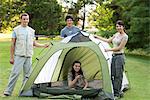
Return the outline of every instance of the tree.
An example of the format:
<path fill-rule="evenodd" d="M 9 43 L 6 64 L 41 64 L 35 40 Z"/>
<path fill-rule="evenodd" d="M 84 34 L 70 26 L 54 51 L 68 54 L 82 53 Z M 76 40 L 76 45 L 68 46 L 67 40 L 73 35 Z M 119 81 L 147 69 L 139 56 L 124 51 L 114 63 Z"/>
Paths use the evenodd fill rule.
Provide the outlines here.
<path fill-rule="evenodd" d="M 69 3 L 72 5 L 67 9 L 69 9 L 68 12 L 68 14 L 72 14 L 75 20 L 75 23 L 77 23 L 78 19 L 79 15 L 78 17 L 79 13 L 79 10 L 81 10 L 81 8 L 85 8 L 86 5 L 88 5 L 96 3 L 100 3 L 104 0 L 75 0 L 78 2 L 74 2 L 74 0 L 64 0 L 64 2 Z M 83 16 L 80 18 L 83 19 L 83 25 L 82 29 L 84 29 L 85 18 L 86 14 L 85 16 L 85 11 L 83 11 Z"/>
<path fill-rule="evenodd" d="M 58 32 L 59 22 L 61 21 L 62 11 L 61 13 L 62 8 L 57 2 L 57 0 L 35 0 L 37 1 L 33 0 L 28 0 L 27 3 L 27 7 L 26 5 L 25 11 L 29 13 L 31 17 L 31 21 L 30 25 L 36 30 L 36 34 L 43 34 L 48 35 L 57 34 Z"/>
<path fill-rule="evenodd" d="M 11 0 L 7 1 L 8 0 L 1 0 L 0 5 L 0 10 L 1 8 L 0 13 L 1 27 L 1 31 L 4 33 L 6 33 L 10 31 L 11 31 L 11 29 L 19 23 L 19 14 L 23 11 L 22 8 L 24 8 L 25 4 L 24 3 L 26 2 L 19 0 L 14 0 L 16 1 Z"/>
<path fill-rule="evenodd" d="M 150 16 L 149 11 L 150 13 L 149 4 L 149 0 L 114 0 L 111 6 L 115 11 L 114 15 L 115 14 L 113 18 L 116 19 L 113 21 L 119 20 L 117 19 L 122 19 L 125 23 L 128 35 L 129 35 L 129 41 L 127 47 L 131 49 L 142 48 L 146 48 L 150 47 L 150 33 L 149 29 L 150 21 Z"/>
<path fill-rule="evenodd" d="M 1 29 L 4 33 L 4 30 L 10 30 L 18 24 L 19 24 L 19 18 L 21 13 L 25 12 L 29 13 L 30 17 L 31 21 L 30 19 L 29 25 L 35 29 L 37 34 L 45 34 L 47 35 L 60 33 L 58 31 L 59 29 L 57 28 L 61 27 L 61 23 L 58 23 L 62 20 L 61 18 L 63 15 L 61 11 L 61 7 L 62 8 L 57 2 L 57 0 L 1 0 L 2 2 L 0 4 L 0 13 L 1 19 L 0 17 L 0 22 L 2 22 L 1 27 L 2 27 Z"/>
<path fill-rule="evenodd" d="M 111 31 L 114 27 L 113 28 L 114 25 L 112 20 L 113 12 L 115 12 L 111 9 L 107 8 L 107 4 L 97 4 L 97 5 L 96 9 L 92 12 L 90 17 L 89 20 L 91 20 L 91 24 L 95 26 L 97 28 L 102 31 Z"/>

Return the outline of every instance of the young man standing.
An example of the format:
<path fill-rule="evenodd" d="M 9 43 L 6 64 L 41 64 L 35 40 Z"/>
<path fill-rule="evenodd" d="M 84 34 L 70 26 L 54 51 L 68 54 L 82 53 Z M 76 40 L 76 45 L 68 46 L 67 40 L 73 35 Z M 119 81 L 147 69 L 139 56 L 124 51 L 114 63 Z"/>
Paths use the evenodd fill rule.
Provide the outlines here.
<path fill-rule="evenodd" d="M 12 34 L 12 38 L 10 52 L 10 63 L 13 64 L 13 67 L 10 75 L 8 84 L 6 90 L 4 92 L 4 96 L 11 96 L 12 92 L 14 88 L 19 75 L 22 69 L 23 69 L 23 76 L 24 74 L 23 85 L 26 82 L 32 70 L 32 60 L 33 50 L 33 46 L 40 47 L 45 47 L 45 48 L 49 46 L 48 44 L 42 44 L 38 43 L 34 40 L 34 36 L 35 30 L 28 26 L 29 20 L 29 15 L 26 13 L 22 13 L 20 17 L 21 24 L 19 26 L 15 27 Z"/>
<path fill-rule="evenodd" d="M 61 30 L 61 37 L 63 37 L 64 38 L 73 34 L 75 34 L 81 30 L 77 27 L 73 25 L 73 17 L 71 16 L 66 16 L 66 19 L 65 20 L 67 25 Z"/>

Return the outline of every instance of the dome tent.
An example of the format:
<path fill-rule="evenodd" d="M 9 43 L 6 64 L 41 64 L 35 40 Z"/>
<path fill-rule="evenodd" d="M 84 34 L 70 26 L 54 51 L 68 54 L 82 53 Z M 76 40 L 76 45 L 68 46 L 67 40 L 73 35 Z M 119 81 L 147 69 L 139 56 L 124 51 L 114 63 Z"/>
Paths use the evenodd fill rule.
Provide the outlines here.
<path fill-rule="evenodd" d="M 110 48 L 108 44 L 95 38 L 87 33 L 83 32 L 79 32 L 71 36 L 69 36 L 65 38 L 60 42 L 52 42 L 51 41 L 52 45 L 49 49 L 44 55 L 40 55 L 37 59 L 37 62 L 31 74 L 26 83 L 22 86 L 20 94 L 20 96 L 33 96 L 34 94 L 33 88 L 35 85 L 44 84 L 44 83 L 49 84 L 49 87 L 52 87 L 52 83 L 60 81 L 67 81 L 67 74 L 69 70 L 72 66 L 72 64 L 75 60 L 79 60 L 81 62 L 83 71 L 84 71 L 86 79 L 89 81 L 92 80 L 100 80 L 100 84 L 98 88 L 101 89 L 101 93 L 98 94 L 104 97 L 102 98 L 106 98 L 113 99 L 113 91 L 110 76 L 110 68 L 111 58 L 112 52 L 105 52 L 104 49 L 106 48 Z M 83 90 L 82 92 L 87 92 Z M 65 90 L 63 87 L 63 91 Z M 55 89 L 52 90 L 55 91 Z"/>

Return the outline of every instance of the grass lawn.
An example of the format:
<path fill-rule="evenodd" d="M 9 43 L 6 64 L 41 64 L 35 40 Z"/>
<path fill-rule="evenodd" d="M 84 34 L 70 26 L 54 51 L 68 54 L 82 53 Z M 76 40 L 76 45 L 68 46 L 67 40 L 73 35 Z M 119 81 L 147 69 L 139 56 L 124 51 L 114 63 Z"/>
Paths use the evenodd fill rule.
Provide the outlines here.
<path fill-rule="evenodd" d="M 150 59 L 148 58 L 136 56 L 127 55 L 126 58 L 127 58 L 126 63 L 126 65 L 127 75 L 130 82 L 130 87 L 131 87 L 126 93 L 125 91 L 124 98 L 120 99 L 122 100 L 149 100 L 150 98 L 150 63 L 149 61 Z M 8 82 L 9 75 L 12 67 L 10 63 L 9 65 L 9 58 L 10 54 L 9 52 L 10 46 L 10 42 L 0 42 L 0 95 L 2 95 L 4 90 L 5 89 Z M 5 98 L 0 97 L 0 100 L 33 100 L 37 100 L 38 98 L 21 97 L 17 97 L 19 91 L 21 86 L 22 80 L 22 74 L 21 74 L 18 80 L 13 93 L 11 97 Z M 33 61 L 34 63 L 35 59 L 41 51 L 44 48 L 36 48 L 34 51 Z"/>

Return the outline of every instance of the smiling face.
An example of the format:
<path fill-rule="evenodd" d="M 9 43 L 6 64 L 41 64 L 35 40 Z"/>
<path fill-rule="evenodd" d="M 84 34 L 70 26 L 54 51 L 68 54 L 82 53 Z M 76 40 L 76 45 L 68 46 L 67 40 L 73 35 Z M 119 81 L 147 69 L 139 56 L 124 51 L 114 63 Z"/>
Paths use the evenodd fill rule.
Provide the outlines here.
<path fill-rule="evenodd" d="M 70 18 L 66 20 L 67 26 L 70 27 L 73 25 L 73 20 Z"/>
<path fill-rule="evenodd" d="M 79 72 L 79 71 L 81 67 L 80 63 L 75 63 L 73 67 L 75 71 L 75 72 Z"/>
<path fill-rule="evenodd" d="M 21 20 L 21 25 L 24 27 L 28 26 L 29 20 L 29 16 L 28 15 L 24 15 L 23 17 L 22 15 L 20 22 Z"/>
<path fill-rule="evenodd" d="M 121 33 L 122 32 L 124 31 L 124 27 L 122 25 L 116 24 L 116 30 Z"/>

